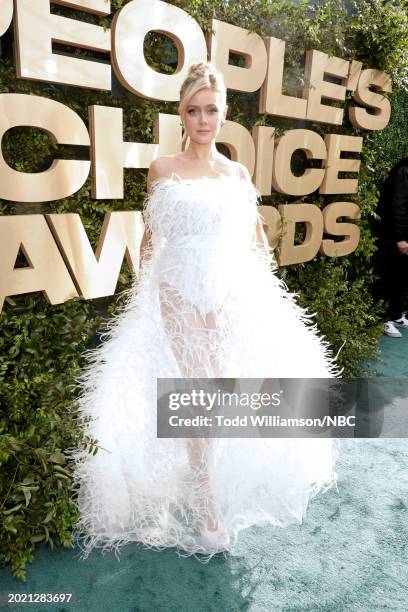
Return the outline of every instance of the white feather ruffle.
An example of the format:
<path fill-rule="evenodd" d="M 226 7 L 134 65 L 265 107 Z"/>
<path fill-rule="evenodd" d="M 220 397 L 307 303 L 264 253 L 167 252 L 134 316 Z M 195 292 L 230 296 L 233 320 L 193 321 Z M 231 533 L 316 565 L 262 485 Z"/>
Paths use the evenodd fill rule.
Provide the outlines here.
<path fill-rule="evenodd" d="M 325 340 L 319 336 L 316 326 L 274 273 L 275 265 L 270 249 L 256 249 L 254 233 L 258 217 L 259 192 L 245 179 L 221 176 L 217 179 L 158 179 L 144 206 L 144 220 L 152 236 L 151 248 L 137 279 L 127 294 L 123 310 L 111 320 L 98 348 L 87 351 L 87 365 L 78 381 L 80 392 L 78 417 L 86 433 L 99 441 L 100 448 L 95 456 L 80 448 L 66 450 L 75 467 L 75 498 L 81 517 L 74 532 L 85 558 L 94 547 L 117 550 L 131 540 L 152 548 L 176 547 L 180 554 L 200 554 L 207 560 L 215 553 L 199 535 L 210 514 L 230 539 L 231 549 L 240 529 L 256 524 L 286 525 L 303 520 L 309 499 L 336 483 L 334 468 L 337 451 L 332 439 L 165 439 L 156 437 L 156 378 L 199 378 L 316 378 L 338 376 L 338 369 Z"/>

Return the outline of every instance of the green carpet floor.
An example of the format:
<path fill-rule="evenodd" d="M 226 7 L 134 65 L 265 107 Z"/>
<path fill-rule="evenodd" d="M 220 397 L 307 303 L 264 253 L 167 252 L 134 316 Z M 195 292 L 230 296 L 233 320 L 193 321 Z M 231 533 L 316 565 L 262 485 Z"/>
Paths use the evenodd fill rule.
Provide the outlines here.
<path fill-rule="evenodd" d="M 158 552 L 145 550 L 135 544 L 126 546 L 119 561 L 111 554 L 94 553 L 85 561 L 78 561 L 78 550 L 51 550 L 44 546 L 39 549 L 29 571 L 26 585 L 14 579 L 9 568 L 0 568 L 0 592 L 53 592 L 73 592 L 73 600 L 71 604 L 3 605 L 4 610 L 103 612 L 181 612 L 249 610 L 253 612 L 292 612 L 321 611 L 330 612 L 391 610 L 405 612 L 408 608 L 408 443 L 406 439 L 344 439 L 340 441 L 340 454 L 337 465 L 338 489 L 332 489 L 311 502 L 305 524 L 284 529 L 258 526 L 242 531 L 233 554 L 218 555 L 205 565 L 193 558 L 180 558 L 173 549 Z M 387 378 L 408 378 L 408 331 L 404 330 L 401 339 L 383 337 L 380 342 L 383 362 L 376 363 L 378 375 Z M 399 394 L 398 401 L 408 405 L 408 400 Z"/>

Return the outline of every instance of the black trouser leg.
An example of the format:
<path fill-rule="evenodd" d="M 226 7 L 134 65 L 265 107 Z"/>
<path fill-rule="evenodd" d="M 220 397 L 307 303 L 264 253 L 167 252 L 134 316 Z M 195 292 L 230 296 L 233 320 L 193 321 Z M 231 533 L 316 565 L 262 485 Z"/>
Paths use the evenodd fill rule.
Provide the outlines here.
<path fill-rule="evenodd" d="M 395 320 L 400 318 L 404 309 L 404 296 L 408 286 L 408 255 L 404 255 L 400 253 L 395 243 L 387 242 L 380 246 L 383 263 L 381 267 L 381 278 L 382 296 L 388 303 L 388 308 L 386 312 L 386 316 L 388 320 Z"/>

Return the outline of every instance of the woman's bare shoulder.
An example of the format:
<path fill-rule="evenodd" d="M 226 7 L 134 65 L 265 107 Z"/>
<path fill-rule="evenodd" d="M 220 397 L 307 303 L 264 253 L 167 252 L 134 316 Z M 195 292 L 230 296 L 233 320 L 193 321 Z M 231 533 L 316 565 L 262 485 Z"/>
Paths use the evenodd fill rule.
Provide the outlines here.
<path fill-rule="evenodd" d="M 239 162 L 233 162 L 235 165 L 238 173 L 241 178 L 244 178 L 251 182 L 251 177 L 249 173 L 248 168 L 243 164 Z"/>
<path fill-rule="evenodd" d="M 251 177 L 247 168 L 245 165 L 239 162 L 231 160 L 225 157 L 222 161 L 221 171 L 227 174 L 231 174 L 237 176 L 237 175 L 250 181 L 251 181 Z"/>
<path fill-rule="evenodd" d="M 172 172 L 176 165 L 177 156 L 173 155 L 164 155 L 153 160 L 150 165 L 149 170 L 155 173 L 165 172 L 163 173 Z"/>
<path fill-rule="evenodd" d="M 175 155 L 166 155 L 157 158 L 152 161 L 149 168 L 147 179 L 147 188 L 150 193 L 151 188 L 151 184 L 154 180 L 165 177 L 170 178 L 175 168 Z"/>

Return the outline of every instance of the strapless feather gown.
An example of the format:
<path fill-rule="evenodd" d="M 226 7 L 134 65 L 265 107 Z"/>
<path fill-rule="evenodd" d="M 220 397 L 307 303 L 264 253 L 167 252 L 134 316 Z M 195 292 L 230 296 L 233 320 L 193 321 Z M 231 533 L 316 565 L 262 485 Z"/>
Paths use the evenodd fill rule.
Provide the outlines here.
<path fill-rule="evenodd" d="M 255 524 L 281 526 L 302 522 L 310 499 L 336 483 L 335 464 L 337 450 L 333 439 L 197 439 L 193 440 L 156 438 L 156 378 L 221 378 L 334 377 L 339 373 L 326 342 L 274 272 L 274 260 L 269 248 L 257 249 L 254 240 L 260 196 L 253 184 L 234 175 L 184 180 L 173 174 L 172 178 L 161 178 L 153 182 L 153 189 L 144 202 L 144 220 L 152 235 L 151 246 L 138 278 L 127 293 L 123 310 L 111 320 L 99 346 L 86 352 L 87 364 L 79 380 L 80 392 L 78 417 L 89 436 L 97 439 L 101 448 L 94 456 L 79 448 L 66 450 L 74 464 L 75 501 L 81 517 L 73 532 L 85 558 L 94 547 L 118 550 L 131 541 L 156 549 L 175 547 L 180 555 L 198 554 L 200 559 L 209 559 L 215 551 L 199 535 L 210 513 L 229 540 L 228 550 L 233 548 L 240 530 Z"/>

